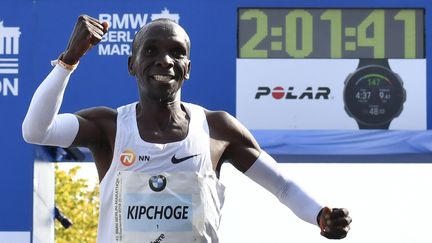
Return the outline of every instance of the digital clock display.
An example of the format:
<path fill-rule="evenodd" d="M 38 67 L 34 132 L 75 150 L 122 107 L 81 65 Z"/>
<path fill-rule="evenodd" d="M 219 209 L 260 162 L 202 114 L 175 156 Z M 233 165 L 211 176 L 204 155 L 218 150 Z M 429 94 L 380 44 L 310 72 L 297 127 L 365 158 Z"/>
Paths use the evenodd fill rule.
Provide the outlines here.
<path fill-rule="evenodd" d="M 425 57 L 424 34 L 424 9 L 282 9 L 260 8 L 262 9 L 239 8 L 238 13 L 238 58 L 399 58 L 404 59 Z"/>

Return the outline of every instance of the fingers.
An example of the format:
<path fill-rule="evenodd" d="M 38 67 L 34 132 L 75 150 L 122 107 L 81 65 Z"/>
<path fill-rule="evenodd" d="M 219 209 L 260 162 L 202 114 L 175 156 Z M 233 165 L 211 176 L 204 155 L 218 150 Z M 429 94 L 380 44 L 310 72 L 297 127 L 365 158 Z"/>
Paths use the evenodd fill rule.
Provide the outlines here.
<path fill-rule="evenodd" d="M 346 237 L 348 232 L 351 229 L 349 228 L 351 227 L 347 226 L 342 228 L 337 228 L 326 230 L 321 231 L 321 235 L 329 239 L 342 239 Z"/>
<path fill-rule="evenodd" d="M 326 207 L 323 208 L 320 220 L 321 235 L 327 238 L 332 239 L 340 239 L 345 238 L 347 234 L 350 229 L 350 224 L 352 220 L 347 209 L 343 208 L 336 208 L 330 209 Z"/>
<path fill-rule="evenodd" d="M 330 217 L 331 219 L 336 218 L 347 216 L 349 213 L 347 209 L 343 208 L 333 208 L 330 213 Z"/>
<path fill-rule="evenodd" d="M 86 54 L 93 46 L 99 43 L 102 39 L 104 35 L 108 30 L 108 23 L 104 22 L 102 23 L 96 19 L 84 14 L 79 16 L 75 26 L 69 39 L 69 41 L 63 56 L 62 61 L 69 64 L 74 64 L 78 62 L 82 56 Z"/>
<path fill-rule="evenodd" d="M 85 18 L 90 22 L 97 26 L 101 29 L 103 29 L 102 23 L 101 23 L 96 19 L 90 16 L 86 15 L 85 14 Z"/>
<path fill-rule="evenodd" d="M 91 45 L 95 45 L 101 41 L 103 36 L 107 31 L 108 30 L 108 26 L 107 22 L 101 23 L 96 19 L 87 15 L 83 15 L 83 20 L 90 34 L 89 39 Z"/>
<path fill-rule="evenodd" d="M 326 226 L 335 227 L 344 227 L 348 225 L 352 222 L 352 219 L 348 216 L 346 216 L 346 217 L 329 220 L 326 220 Z"/>
<path fill-rule="evenodd" d="M 102 35 L 108 31 L 109 26 L 107 22 L 102 22 L 102 23 L 100 22 L 96 19 L 90 16 L 88 16 L 88 18 L 89 22 L 90 22 L 97 27 L 98 27 L 98 29 L 102 31 L 101 35 Z"/>
<path fill-rule="evenodd" d="M 93 46 L 102 40 L 103 33 L 101 29 L 97 28 L 93 25 L 87 23 L 87 26 L 89 30 L 91 35 L 90 42 Z"/>
<path fill-rule="evenodd" d="M 326 221 L 326 225 L 333 226 L 344 226 L 342 227 L 349 225 L 352 221 L 352 220 L 347 209 L 343 208 L 333 208 L 330 213 L 326 214 L 324 214 L 324 217 Z"/>

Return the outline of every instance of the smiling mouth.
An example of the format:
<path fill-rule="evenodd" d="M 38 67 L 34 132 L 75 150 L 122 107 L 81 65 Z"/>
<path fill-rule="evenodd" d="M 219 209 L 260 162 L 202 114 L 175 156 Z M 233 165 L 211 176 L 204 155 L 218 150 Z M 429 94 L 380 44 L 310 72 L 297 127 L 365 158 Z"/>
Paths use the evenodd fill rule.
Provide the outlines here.
<path fill-rule="evenodd" d="M 174 79 L 174 76 L 170 75 L 163 75 L 159 74 L 157 75 L 153 75 L 153 78 L 157 81 L 161 81 L 166 82 L 170 81 Z"/>

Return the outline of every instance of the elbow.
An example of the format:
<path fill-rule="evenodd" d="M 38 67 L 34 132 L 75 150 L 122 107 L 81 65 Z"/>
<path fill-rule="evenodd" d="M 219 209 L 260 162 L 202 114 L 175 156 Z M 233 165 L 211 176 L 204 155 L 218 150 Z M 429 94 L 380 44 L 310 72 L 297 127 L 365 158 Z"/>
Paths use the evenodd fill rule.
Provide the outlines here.
<path fill-rule="evenodd" d="M 40 129 L 38 129 L 33 126 L 28 122 L 24 121 L 22 125 L 22 136 L 25 142 L 26 141 L 27 143 L 36 144 L 41 144 L 43 139 L 43 131 Z"/>

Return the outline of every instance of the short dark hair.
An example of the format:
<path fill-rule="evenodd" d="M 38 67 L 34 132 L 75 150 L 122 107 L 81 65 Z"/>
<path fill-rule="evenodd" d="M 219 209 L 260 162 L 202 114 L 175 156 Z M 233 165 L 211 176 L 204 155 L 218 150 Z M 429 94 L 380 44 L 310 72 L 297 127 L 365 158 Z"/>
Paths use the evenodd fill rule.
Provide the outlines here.
<path fill-rule="evenodd" d="M 188 49 L 189 49 L 190 52 L 190 39 L 187 33 L 184 29 L 183 27 L 173 20 L 168 18 L 160 18 L 156 19 L 151 21 L 152 22 L 147 23 L 140 28 L 140 29 L 135 35 L 133 39 L 132 46 L 132 55 L 136 52 L 139 46 L 138 45 L 137 40 L 145 33 L 146 29 L 150 27 L 152 24 L 160 22 L 170 23 L 178 26 L 182 29 L 183 29 L 186 34 L 187 39 L 186 40 Z"/>

